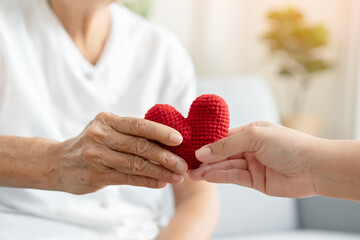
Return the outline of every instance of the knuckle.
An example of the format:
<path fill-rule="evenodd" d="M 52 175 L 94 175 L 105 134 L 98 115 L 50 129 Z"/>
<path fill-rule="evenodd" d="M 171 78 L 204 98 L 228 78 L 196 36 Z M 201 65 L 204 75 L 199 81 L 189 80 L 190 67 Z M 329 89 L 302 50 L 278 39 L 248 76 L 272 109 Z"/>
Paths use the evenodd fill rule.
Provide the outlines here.
<path fill-rule="evenodd" d="M 138 176 L 126 175 L 126 179 L 125 180 L 128 184 L 136 186 L 141 186 L 141 178 Z"/>
<path fill-rule="evenodd" d="M 144 186 L 151 188 L 156 188 L 157 186 L 156 181 L 152 179 L 148 178 L 142 178 L 144 179 L 143 182 Z"/>
<path fill-rule="evenodd" d="M 141 157 L 135 156 L 130 160 L 130 169 L 134 172 L 140 172 L 144 171 L 144 170 L 146 167 L 146 163 Z"/>
<path fill-rule="evenodd" d="M 145 120 L 143 119 L 139 119 L 137 118 L 132 120 L 130 126 L 130 130 L 135 133 L 141 134 L 145 132 L 147 128 L 148 124 L 149 123 Z"/>
<path fill-rule="evenodd" d="M 175 165 L 175 162 L 173 156 L 170 152 L 166 151 L 165 151 L 162 158 L 162 165 L 167 166 Z"/>
<path fill-rule="evenodd" d="M 95 124 L 91 125 L 87 130 L 85 135 L 86 137 L 90 137 L 96 134 L 97 130 L 97 126 L 96 128 Z"/>
<path fill-rule="evenodd" d="M 135 176 L 127 175 L 125 181 L 130 185 L 136 186 L 140 186 L 152 188 L 157 188 L 158 185 L 156 180 L 147 177 Z"/>
<path fill-rule="evenodd" d="M 259 128 L 255 126 L 250 126 L 249 128 L 245 129 L 245 133 L 249 135 L 248 136 L 252 138 L 256 138 L 259 134 Z"/>
<path fill-rule="evenodd" d="M 234 165 L 233 161 L 226 161 L 226 165 L 225 168 L 228 169 L 235 169 L 235 165 Z"/>
<path fill-rule="evenodd" d="M 221 151 L 225 149 L 226 148 L 226 144 L 224 140 L 221 140 L 219 143 L 219 147 Z"/>
<path fill-rule="evenodd" d="M 143 138 L 136 138 L 133 149 L 136 154 L 142 155 L 148 152 L 152 151 L 152 146 L 148 140 Z"/>
<path fill-rule="evenodd" d="M 87 146 L 86 145 L 83 149 L 82 154 L 81 152 L 82 159 L 87 160 L 89 160 L 98 159 L 102 157 L 101 151 L 98 150 L 93 147 Z"/>
<path fill-rule="evenodd" d="M 108 123 L 113 116 L 114 115 L 108 112 L 100 112 L 100 113 L 96 115 L 95 120 L 96 121 L 106 124 Z"/>
<path fill-rule="evenodd" d="M 269 121 L 263 121 L 263 125 L 266 126 L 272 126 L 275 124 Z"/>
<path fill-rule="evenodd" d="M 224 140 L 220 140 L 215 144 L 210 145 L 211 151 L 215 153 L 219 152 L 223 152 L 221 151 L 225 150 L 226 146 L 226 144 Z"/>
<path fill-rule="evenodd" d="M 92 123 L 86 130 L 84 135 L 85 139 L 92 141 L 100 141 L 100 142 L 104 141 L 107 137 L 107 132 L 98 124 Z"/>
<path fill-rule="evenodd" d="M 159 175 L 161 179 L 159 180 L 163 179 L 167 179 L 171 177 L 169 171 L 164 168 L 161 167 L 158 172 L 159 172 Z"/>
<path fill-rule="evenodd" d="M 101 120 L 105 118 L 107 114 L 106 112 L 101 112 L 97 114 L 95 118 L 95 120 Z"/>
<path fill-rule="evenodd" d="M 148 178 L 142 178 L 142 184 L 144 184 L 146 186 L 151 186 L 152 181 Z"/>
<path fill-rule="evenodd" d="M 258 121 L 256 122 L 255 122 L 251 125 L 249 126 L 260 127 L 270 127 L 275 125 L 275 124 L 269 121 Z"/>

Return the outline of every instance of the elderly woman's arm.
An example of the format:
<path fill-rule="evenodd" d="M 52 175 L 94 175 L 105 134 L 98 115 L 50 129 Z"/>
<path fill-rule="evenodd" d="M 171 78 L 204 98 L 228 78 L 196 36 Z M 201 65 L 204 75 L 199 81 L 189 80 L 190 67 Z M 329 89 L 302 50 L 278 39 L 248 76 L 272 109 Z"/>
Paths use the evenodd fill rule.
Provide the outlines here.
<path fill-rule="evenodd" d="M 50 151 L 48 150 L 58 142 L 42 138 L 29 138 L 6 136 L 0 136 L 0 186 L 25 188 L 48 189 L 53 189 L 51 178 L 55 175 L 52 172 L 52 165 L 49 159 Z"/>
<path fill-rule="evenodd" d="M 59 142 L 41 138 L 28 138 L 5 136 L 0 136 L 0 186 L 8 187 L 31 188 L 62 191 L 77 194 L 82 194 L 94 192 L 108 185 L 131 185 L 155 188 L 162 188 L 168 183 L 180 183 L 183 179 L 183 175 L 187 169 L 187 165 L 184 160 L 156 144 L 152 140 L 159 141 L 166 145 L 177 145 L 181 143 L 183 137 L 176 131 L 163 125 L 148 121 L 143 119 L 120 117 L 110 113 L 99 113 L 79 135 L 64 142 Z"/>
<path fill-rule="evenodd" d="M 203 182 L 193 182 L 186 177 L 184 182 L 179 185 L 173 185 L 176 209 L 175 213 L 168 226 L 162 231 L 158 237 L 158 240 L 188 240 L 186 239 L 193 240 L 193 239 L 200 240 L 205 240 L 210 239 L 216 226 L 219 214 L 219 204 L 217 192 L 214 185 Z"/>

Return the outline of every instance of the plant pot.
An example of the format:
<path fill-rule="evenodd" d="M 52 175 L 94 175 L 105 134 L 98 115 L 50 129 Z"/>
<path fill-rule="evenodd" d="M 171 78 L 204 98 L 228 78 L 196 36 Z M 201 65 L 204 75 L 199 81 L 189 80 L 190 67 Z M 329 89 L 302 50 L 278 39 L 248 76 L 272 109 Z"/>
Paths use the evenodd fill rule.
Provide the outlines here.
<path fill-rule="evenodd" d="M 295 113 L 290 115 L 282 117 L 282 122 L 283 126 L 309 134 L 315 136 L 319 136 L 320 133 L 322 128 L 323 122 L 323 120 L 321 116 L 317 114 L 307 113 Z"/>

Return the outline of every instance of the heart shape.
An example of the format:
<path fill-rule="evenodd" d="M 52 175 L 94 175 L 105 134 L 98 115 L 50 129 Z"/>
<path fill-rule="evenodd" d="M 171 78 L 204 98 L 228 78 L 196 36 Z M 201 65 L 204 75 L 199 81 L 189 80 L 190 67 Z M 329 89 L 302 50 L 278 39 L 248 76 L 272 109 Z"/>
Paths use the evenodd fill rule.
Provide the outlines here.
<path fill-rule="evenodd" d="M 184 118 L 175 108 L 170 105 L 164 104 L 158 104 L 151 108 L 145 115 L 145 119 L 166 125 L 175 129 L 183 136 L 183 141 L 181 145 L 174 147 L 166 146 L 162 145 L 163 147 L 180 156 L 188 163 L 189 169 L 197 169 L 202 164 L 195 158 L 195 151 L 205 145 L 219 140 L 227 136 L 229 125 L 229 109 L 227 103 L 219 96 L 212 94 L 206 94 L 197 98 L 192 104 L 187 118 Z"/>

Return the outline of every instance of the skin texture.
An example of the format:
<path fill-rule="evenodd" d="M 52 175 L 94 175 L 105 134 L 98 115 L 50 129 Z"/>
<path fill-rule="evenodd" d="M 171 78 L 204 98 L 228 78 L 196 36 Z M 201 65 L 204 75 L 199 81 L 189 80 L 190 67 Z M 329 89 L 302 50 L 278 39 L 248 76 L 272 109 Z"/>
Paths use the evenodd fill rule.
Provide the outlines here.
<path fill-rule="evenodd" d="M 110 0 L 50 0 L 49 2 L 54 12 L 58 17 L 72 40 L 85 59 L 94 65 L 97 63 L 105 46 L 110 33 L 111 25 L 110 3 L 120 1 Z"/>
<path fill-rule="evenodd" d="M 200 168 L 189 173 L 190 177 L 194 180 L 205 180 L 209 182 L 224 183 L 231 183 L 255 189 L 268 195 L 284 197 L 297 198 L 319 195 L 352 200 L 360 200 L 360 180 L 359 176 L 360 168 L 360 141 L 341 141 L 320 139 L 276 124 L 265 122 L 256 122 L 230 131 L 229 136 L 215 143 L 205 146 L 196 152 L 196 156 L 200 161 L 205 162 Z"/>
<path fill-rule="evenodd" d="M 84 130 L 81 134 L 64 142 L 58 142 L 40 138 L 0 137 L 1 146 L 0 153 L 0 185 L 8 187 L 33 188 L 62 191 L 77 194 L 84 194 L 94 192 L 108 185 L 130 185 L 157 188 L 165 187 L 167 183 L 179 183 L 183 181 L 183 175 L 187 169 L 186 162 L 176 155 L 160 147 L 151 140 L 159 141 L 167 145 L 176 145 L 181 143 L 182 137 L 177 131 L 162 125 L 142 119 L 132 118 L 123 118 L 110 113 L 100 113 Z"/>
<path fill-rule="evenodd" d="M 0 136 L 0 186 L 8 187 L 29 188 L 62 191 L 77 194 L 84 194 L 94 192 L 109 185 L 129 185 L 153 188 L 163 188 L 168 183 L 172 183 L 176 202 L 176 209 L 175 214 L 168 227 L 164 228 L 158 239 L 209 239 L 215 227 L 218 214 L 218 204 L 216 191 L 211 184 L 200 182 L 194 182 L 184 177 L 187 170 L 186 161 L 155 144 L 153 140 L 157 141 L 169 146 L 179 145 L 182 141 L 181 135 L 175 130 L 165 126 L 141 119 L 120 117 L 109 113 L 100 113 L 85 128 L 81 134 L 64 142 L 59 142 L 42 138 L 28 138 L 5 136 Z M 102 53 L 110 32 L 111 21 L 109 4 L 116 1 L 106 0 L 49 0 L 50 5 L 79 51 L 91 64 L 96 65 Z"/>
<path fill-rule="evenodd" d="M 217 192 L 214 186 L 205 182 L 193 182 L 187 176 L 182 184 L 174 185 L 173 186 L 175 201 L 175 213 L 169 224 L 160 234 L 156 240 L 194 240 L 192 239 L 205 240 L 210 239 L 213 232 L 216 226 L 219 215 L 219 201 Z"/>

